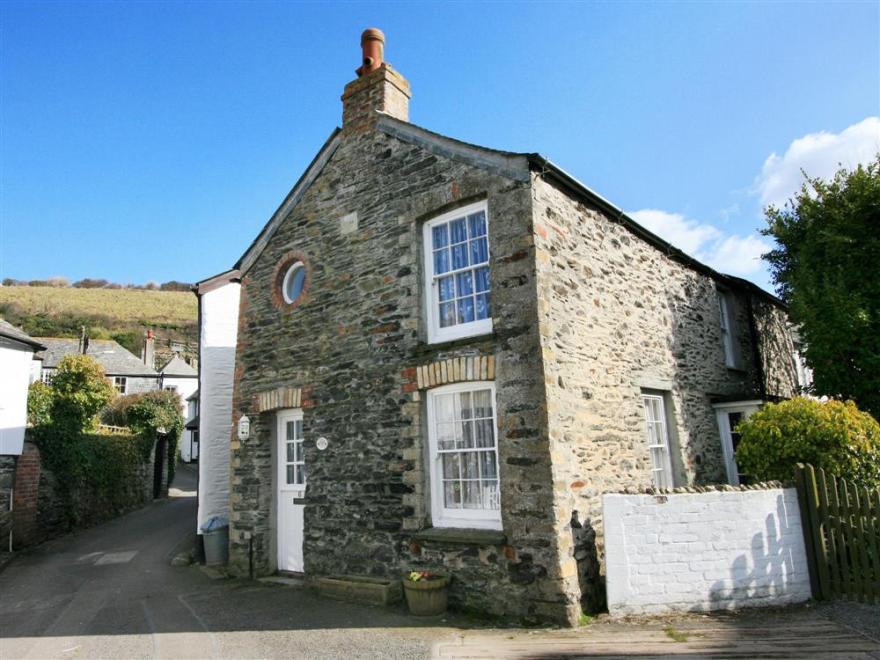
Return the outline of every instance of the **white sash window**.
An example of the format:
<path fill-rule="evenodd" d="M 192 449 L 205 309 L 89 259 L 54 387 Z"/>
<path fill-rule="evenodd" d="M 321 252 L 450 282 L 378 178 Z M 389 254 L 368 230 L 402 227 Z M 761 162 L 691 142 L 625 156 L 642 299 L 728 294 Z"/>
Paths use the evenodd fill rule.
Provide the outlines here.
<path fill-rule="evenodd" d="M 440 216 L 425 223 L 423 233 L 425 267 L 425 292 L 427 304 L 428 338 L 431 343 L 446 341 L 488 333 L 492 331 L 487 205 L 484 201 Z"/>
<path fill-rule="evenodd" d="M 429 437 L 432 518 L 434 527 L 453 527 L 501 529 L 499 481 L 494 384 L 489 382 L 455 384 L 430 390 L 427 396 Z"/>

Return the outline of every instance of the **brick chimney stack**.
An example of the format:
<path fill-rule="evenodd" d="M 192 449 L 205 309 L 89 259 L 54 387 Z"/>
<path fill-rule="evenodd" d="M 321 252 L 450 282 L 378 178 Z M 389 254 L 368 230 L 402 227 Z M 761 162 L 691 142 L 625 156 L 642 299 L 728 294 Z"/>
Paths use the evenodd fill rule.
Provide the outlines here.
<path fill-rule="evenodd" d="M 381 30 L 371 28 L 364 31 L 361 37 L 362 64 L 356 71 L 358 78 L 347 84 L 342 95 L 343 107 L 343 130 L 348 133 L 361 131 L 368 128 L 375 122 L 377 110 L 404 121 L 408 121 L 408 107 L 411 93 L 408 81 L 384 61 L 384 50 L 385 38 Z"/>

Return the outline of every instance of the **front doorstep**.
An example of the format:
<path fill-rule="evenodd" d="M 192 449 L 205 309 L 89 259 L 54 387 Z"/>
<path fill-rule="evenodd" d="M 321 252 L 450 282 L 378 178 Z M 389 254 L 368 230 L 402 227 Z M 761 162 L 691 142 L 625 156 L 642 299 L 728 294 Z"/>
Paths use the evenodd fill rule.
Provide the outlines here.
<path fill-rule="evenodd" d="M 313 579 L 313 583 L 319 595 L 338 600 L 365 604 L 386 606 L 397 602 L 401 599 L 402 591 L 400 579 L 388 579 L 347 575 L 330 576 Z"/>

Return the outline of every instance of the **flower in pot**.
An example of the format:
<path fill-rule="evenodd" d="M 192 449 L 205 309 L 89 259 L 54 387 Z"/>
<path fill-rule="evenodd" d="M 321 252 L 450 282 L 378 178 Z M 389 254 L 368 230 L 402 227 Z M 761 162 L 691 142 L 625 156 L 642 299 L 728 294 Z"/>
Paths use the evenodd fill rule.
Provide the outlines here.
<path fill-rule="evenodd" d="M 448 576 L 426 571 L 412 571 L 403 580 L 404 591 L 408 607 L 412 615 L 420 616 L 434 616 L 443 614 L 446 610 L 447 604 L 447 588 L 449 581 Z"/>

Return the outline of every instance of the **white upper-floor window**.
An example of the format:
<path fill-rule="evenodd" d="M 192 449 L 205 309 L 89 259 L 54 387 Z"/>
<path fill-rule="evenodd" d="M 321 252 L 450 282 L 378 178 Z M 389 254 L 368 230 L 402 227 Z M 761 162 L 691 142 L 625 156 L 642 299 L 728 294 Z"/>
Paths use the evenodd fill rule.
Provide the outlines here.
<path fill-rule="evenodd" d="M 51 385 L 52 379 L 54 375 L 54 370 L 43 369 L 41 373 L 41 382 L 47 385 Z"/>
<path fill-rule="evenodd" d="M 722 335 L 726 366 L 731 368 L 736 367 L 736 363 L 731 315 L 730 297 L 726 293 L 719 291 L 718 296 L 720 324 Z"/>
<path fill-rule="evenodd" d="M 432 523 L 436 527 L 451 527 L 501 529 L 500 498 L 494 384 L 490 382 L 472 382 L 445 386 L 427 392 Z"/>
<path fill-rule="evenodd" d="M 492 331 L 487 205 L 484 201 L 442 215 L 424 224 L 425 293 L 428 340 L 432 343 L 486 334 Z"/>

